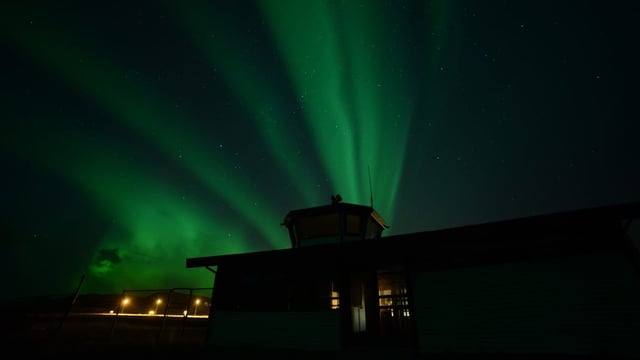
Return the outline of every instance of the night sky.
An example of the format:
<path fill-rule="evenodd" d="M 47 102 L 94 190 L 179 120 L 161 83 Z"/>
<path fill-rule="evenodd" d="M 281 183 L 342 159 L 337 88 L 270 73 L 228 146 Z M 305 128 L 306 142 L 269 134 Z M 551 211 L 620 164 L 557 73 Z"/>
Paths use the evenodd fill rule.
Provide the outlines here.
<path fill-rule="evenodd" d="M 374 206 L 390 225 L 383 235 L 410 233 L 640 200 L 638 89 L 638 12 L 634 1 L 335 1 L 313 0 L 230 1 L 8 1 L 0 4 L 1 125 L 2 297 L 73 293 L 83 273 L 87 275 L 81 292 L 111 293 L 134 288 L 211 287 L 212 274 L 204 269 L 186 269 L 186 258 L 284 248 L 289 245 L 288 233 L 281 223 L 289 210 L 329 204 L 331 195 L 340 194 L 345 202 Z"/>

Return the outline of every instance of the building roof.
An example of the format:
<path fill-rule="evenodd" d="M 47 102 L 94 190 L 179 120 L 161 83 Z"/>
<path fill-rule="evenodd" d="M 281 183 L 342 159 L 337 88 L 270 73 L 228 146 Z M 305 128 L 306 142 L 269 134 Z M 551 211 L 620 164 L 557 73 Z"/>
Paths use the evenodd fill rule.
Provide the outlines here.
<path fill-rule="evenodd" d="M 335 202 L 331 204 L 307 208 L 293 210 L 288 213 L 281 225 L 289 227 L 292 220 L 301 217 L 338 212 L 343 213 L 371 216 L 383 229 L 389 228 L 389 226 L 379 213 L 370 206 L 339 202 Z"/>
<path fill-rule="evenodd" d="M 329 266 L 333 263 L 362 266 L 402 263 L 408 266 L 436 269 L 443 267 L 469 266 L 490 263 L 574 254 L 619 252 L 626 250 L 623 237 L 628 221 L 640 216 L 640 202 L 585 209 L 446 229 L 389 236 L 373 241 L 369 240 L 249 253 L 199 257 L 186 259 L 187 268 L 216 266 L 223 264 L 240 263 L 250 266 L 275 266 L 283 264 L 297 264 L 311 266 Z M 294 211 L 316 211 L 312 208 Z M 355 206 L 350 204 L 337 204 L 341 206 Z"/>

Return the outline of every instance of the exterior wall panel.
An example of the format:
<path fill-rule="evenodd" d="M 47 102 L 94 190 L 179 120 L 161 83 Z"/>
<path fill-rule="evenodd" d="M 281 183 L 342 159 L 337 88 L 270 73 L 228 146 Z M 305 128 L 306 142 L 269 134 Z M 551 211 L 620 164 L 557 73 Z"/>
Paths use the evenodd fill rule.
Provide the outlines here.
<path fill-rule="evenodd" d="M 640 337 L 640 280 L 626 257 L 614 255 L 584 255 L 480 267 L 462 268 L 452 270 L 416 273 L 413 277 L 414 304 L 419 351 L 423 353 L 505 353 L 640 356 L 637 341 Z"/>
<path fill-rule="evenodd" d="M 233 312 L 219 311 L 211 316 L 208 343 L 215 346 L 230 347 L 263 348 L 326 351 L 339 351 L 341 346 L 340 333 L 340 320 L 338 312 Z"/>

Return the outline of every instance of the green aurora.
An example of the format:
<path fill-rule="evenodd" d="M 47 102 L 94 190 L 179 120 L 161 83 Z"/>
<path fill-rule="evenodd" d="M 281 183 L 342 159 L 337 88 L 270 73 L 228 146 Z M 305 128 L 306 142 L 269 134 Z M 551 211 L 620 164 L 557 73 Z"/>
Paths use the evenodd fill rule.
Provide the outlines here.
<path fill-rule="evenodd" d="M 191 196 L 183 183 L 165 175 L 159 166 L 132 159 L 114 143 L 104 133 L 58 127 L 69 122 L 58 115 L 34 119 L 49 135 L 35 140 L 29 124 L 17 124 L 6 139 L 12 150 L 74 186 L 103 217 L 111 219 L 114 229 L 106 231 L 86 255 L 88 276 L 98 278 L 87 282 L 86 291 L 119 291 L 123 288 L 146 288 L 168 271 L 187 274 L 177 269 L 187 257 L 281 248 L 288 246 L 287 234 L 279 225 L 286 212 L 273 206 L 219 151 L 223 145 L 218 146 L 190 124 L 203 120 L 172 106 L 168 95 L 141 80 L 121 75 L 130 72 L 130 66 L 78 29 L 66 25 L 64 17 L 25 22 L 31 9 L 25 8 L 23 13 L 4 24 L 8 42 L 49 76 L 59 79 L 86 102 L 94 104 L 122 129 L 152 149 L 172 171 L 181 171 L 207 193 L 209 204 L 199 196 Z M 201 53 L 223 78 L 224 84 L 244 109 L 267 153 L 263 156 L 291 180 L 301 208 L 326 203 L 311 184 L 323 174 L 328 187 L 349 194 L 348 201 L 363 204 L 369 202 L 368 173 L 373 168 L 377 187 L 390 190 L 376 195 L 376 205 L 392 215 L 393 201 L 402 169 L 415 86 L 408 74 L 415 65 L 402 50 L 389 49 L 385 44 L 398 43 L 398 37 L 411 36 L 406 28 L 386 36 L 390 31 L 375 26 L 392 6 L 373 6 L 363 15 L 356 5 L 265 1 L 257 6 L 283 63 L 277 76 L 290 81 L 291 100 L 282 96 L 282 81 L 264 70 L 265 53 L 245 54 L 242 48 L 249 40 L 239 27 L 206 2 L 168 4 L 178 27 L 193 41 L 191 51 Z M 300 139 L 290 137 L 291 131 L 305 131 L 321 169 L 309 169 L 300 153 Z M 209 274 L 189 274 L 181 281 L 192 286 L 206 285 Z M 381 37 L 378 49 L 362 40 Z M 207 121 L 230 121 L 209 113 Z M 382 128 L 388 118 L 393 119 L 389 131 Z M 383 142 L 394 149 L 393 153 L 378 146 Z M 292 100 L 300 115 L 290 114 Z M 305 122 L 291 127 L 284 120 Z M 340 31 L 351 35 L 343 39 Z M 112 259 L 103 254 L 116 254 Z"/>
<path fill-rule="evenodd" d="M 119 292 L 124 289 L 209 287 L 212 273 L 185 269 L 185 258 L 286 248 L 290 241 L 281 223 L 288 210 L 326 204 L 331 194 L 340 193 L 347 203 L 373 204 L 391 225 L 386 235 L 489 220 L 622 199 L 630 194 L 622 189 L 586 199 L 581 196 L 602 185 L 600 177 L 591 184 L 575 184 L 575 179 L 616 167 L 602 160 L 602 123 L 580 124 L 586 134 L 572 150 L 560 152 L 573 125 L 559 125 L 557 135 L 549 135 L 533 120 L 551 112 L 563 117 L 572 111 L 549 95 L 550 110 L 535 110 L 527 93 L 542 96 L 541 70 L 521 75 L 523 56 L 490 42 L 492 31 L 484 35 L 484 48 L 474 61 L 463 55 L 473 46 L 475 13 L 487 16 L 479 4 L 450 1 L 263 1 L 251 2 L 166 1 L 156 2 L 17 2 L 3 5 L 0 43 L 18 66 L 6 91 L 15 101 L 4 108 L 3 157 L 30 177 L 26 184 L 39 184 L 32 196 L 12 195 L 9 204 L 20 203 L 3 236 L 12 238 L 16 279 L 23 292 L 65 293 L 73 290 L 81 274 L 88 274 L 82 292 Z M 575 36 L 558 34 L 550 45 L 518 33 L 537 18 L 531 7 L 514 10 L 521 18 L 499 23 L 513 27 L 505 43 L 520 44 L 522 35 L 533 52 Z M 554 190 L 568 196 L 546 204 L 530 189 L 553 186 L 533 173 L 562 168 L 569 162 L 580 169 Z M 573 72 L 557 72 L 568 78 L 556 86 L 558 94 L 609 75 L 597 58 Z M 578 44 L 566 51 L 571 60 L 598 53 L 599 42 L 583 50 Z M 546 136 L 545 159 L 533 159 L 535 136 Z M 49 195 L 50 224 L 32 209 Z M 577 114 L 610 114 L 612 99 Z M 583 90 L 571 91 L 576 103 L 594 95 Z M 411 197 L 424 208 L 403 208 Z M 554 152 L 563 158 L 562 163 L 545 160 Z M 510 63 L 501 70 L 490 62 L 496 60 Z M 505 163 L 527 164 L 506 171 Z M 482 205 L 493 201 L 490 212 L 480 211 Z M 580 21 L 563 12 L 566 21 Z"/>

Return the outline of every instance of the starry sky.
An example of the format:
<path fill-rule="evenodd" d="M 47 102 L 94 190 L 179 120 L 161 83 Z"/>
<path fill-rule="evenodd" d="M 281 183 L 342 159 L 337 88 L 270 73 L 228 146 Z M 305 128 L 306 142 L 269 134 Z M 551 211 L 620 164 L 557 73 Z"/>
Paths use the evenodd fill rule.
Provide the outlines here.
<path fill-rule="evenodd" d="M 340 194 L 345 202 L 374 206 L 390 225 L 383 236 L 452 227 L 640 200 L 638 97 L 637 12 L 635 2 L 555 1 L 270 0 L 258 1 L 78 1 L 3 1 L 0 7 L 1 121 L 0 146 L 2 202 L 3 297 L 73 293 L 84 273 L 83 293 L 110 293 L 133 289 L 211 286 L 212 274 L 204 269 L 186 269 L 185 258 L 288 248 L 288 233 L 281 223 L 289 210 L 329 204 L 332 194 Z"/>

